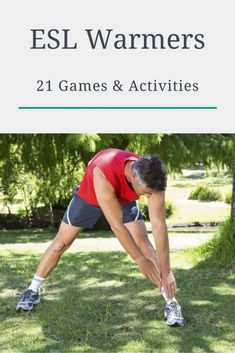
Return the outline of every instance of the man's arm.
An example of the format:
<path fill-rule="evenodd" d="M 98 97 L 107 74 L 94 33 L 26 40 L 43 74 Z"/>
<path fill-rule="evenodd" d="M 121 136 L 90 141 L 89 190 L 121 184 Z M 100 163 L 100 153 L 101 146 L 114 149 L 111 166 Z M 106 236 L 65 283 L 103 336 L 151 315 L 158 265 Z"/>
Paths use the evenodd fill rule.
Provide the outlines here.
<path fill-rule="evenodd" d="M 171 298 L 175 295 L 176 289 L 176 284 L 173 273 L 171 271 L 170 265 L 169 246 L 169 242 L 166 222 L 165 217 L 165 192 L 156 192 L 151 195 L 148 199 L 148 204 L 150 220 L 152 227 L 152 231 L 156 248 L 158 255 L 162 280 L 162 285 L 167 294 L 168 297 Z"/>
<path fill-rule="evenodd" d="M 97 199 L 102 210 L 106 218 L 110 225 L 112 230 L 117 237 L 124 248 L 128 253 L 137 263 L 139 267 L 141 272 L 154 283 L 156 284 L 160 282 L 160 277 L 154 265 L 148 260 L 144 256 L 136 244 L 134 240 L 128 230 L 123 223 L 122 218 L 122 209 L 113 189 L 112 185 L 109 183 L 105 176 L 100 169 L 96 167 L 93 172 L 94 189 L 95 189 Z"/>

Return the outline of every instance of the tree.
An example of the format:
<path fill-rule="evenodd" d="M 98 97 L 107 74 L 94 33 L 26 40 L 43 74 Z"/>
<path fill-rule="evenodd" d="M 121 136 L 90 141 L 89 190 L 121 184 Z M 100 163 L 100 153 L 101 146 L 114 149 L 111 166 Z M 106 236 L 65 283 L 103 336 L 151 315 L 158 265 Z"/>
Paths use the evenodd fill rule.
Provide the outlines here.
<path fill-rule="evenodd" d="M 36 205 L 41 203 L 47 205 L 50 210 L 51 221 L 53 220 L 52 209 L 52 205 L 62 201 L 62 199 L 70 198 L 72 188 L 78 181 L 84 169 L 84 162 L 88 161 L 91 156 L 95 151 L 96 146 L 95 142 L 99 140 L 98 135 L 92 135 L 84 134 L 74 135 L 58 134 L 54 135 L 50 134 L 14 134 L 10 135 L 0 135 L 0 169 L 1 191 L 3 195 L 4 206 L 11 204 L 18 198 L 23 198 L 26 214 L 32 213 Z M 35 178 L 35 183 L 31 180 Z M 30 204 L 31 209 L 27 208 Z"/>
<path fill-rule="evenodd" d="M 234 223 L 235 223 L 235 167 L 234 165 L 233 172 L 233 185 L 232 198 L 231 213 L 231 217 Z"/>
<path fill-rule="evenodd" d="M 218 169 L 225 168 L 232 174 L 233 172 L 233 193 L 231 209 L 231 217 L 234 223 L 235 221 L 235 134 L 170 134 L 158 135 L 146 134 L 144 135 L 133 135 L 127 147 L 133 149 L 141 154 L 151 153 L 159 155 L 162 160 L 166 163 L 170 173 L 179 172 L 184 168 L 199 164 L 203 164 L 204 167 L 209 168 L 215 165 Z"/>
<path fill-rule="evenodd" d="M 131 150 L 142 155 L 149 154 L 157 154 L 166 163 L 169 173 L 179 172 L 184 168 L 201 163 L 206 167 L 216 166 L 220 168 L 226 168 L 232 173 L 234 164 L 234 152 L 235 146 L 233 134 L 10 134 L 0 135 L 0 169 L 1 191 L 6 204 L 14 201 L 18 191 L 24 185 L 23 176 L 27 175 L 32 178 L 36 178 L 34 185 L 35 198 L 34 203 L 45 203 L 50 209 L 52 205 L 61 203 L 65 200 L 70 198 L 71 190 L 79 181 L 88 162 L 96 152 L 102 149 L 111 147 Z M 235 197 L 233 192 L 233 198 L 231 214 L 235 222 Z M 233 171 L 233 191 L 234 189 L 235 176 Z M 31 197 L 34 192 L 30 192 Z"/>

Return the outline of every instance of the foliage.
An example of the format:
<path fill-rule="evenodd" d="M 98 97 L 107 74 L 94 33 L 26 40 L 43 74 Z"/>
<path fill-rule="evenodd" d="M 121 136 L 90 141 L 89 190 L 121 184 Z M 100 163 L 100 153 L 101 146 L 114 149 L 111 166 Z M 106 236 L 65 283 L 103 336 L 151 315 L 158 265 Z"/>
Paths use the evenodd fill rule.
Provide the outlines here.
<path fill-rule="evenodd" d="M 169 218 L 174 215 L 175 211 L 176 211 L 176 207 L 172 200 L 166 200 L 166 218 Z"/>
<path fill-rule="evenodd" d="M 140 210 L 143 215 L 145 220 L 148 221 L 149 221 L 149 219 L 148 206 L 147 206 L 145 198 L 141 196 L 138 201 L 138 205 Z"/>
<path fill-rule="evenodd" d="M 141 211 L 145 219 L 145 220 L 149 221 L 149 217 L 148 208 L 146 200 L 146 198 L 141 196 L 139 200 L 138 199 L 138 204 Z M 166 200 L 166 217 L 167 219 L 174 215 L 175 211 L 176 211 L 176 207 L 172 201 L 170 200 Z"/>
<path fill-rule="evenodd" d="M 130 150 L 141 155 L 152 154 L 158 155 L 165 163 L 169 173 L 179 172 L 184 168 L 201 164 L 206 168 L 213 166 L 220 168 L 227 168 L 230 172 L 234 164 L 234 134 L 228 134 L 1 134 L 0 139 L 0 189 L 3 206 L 8 208 L 9 212 L 12 203 L 16 203 L 19 198 L 24 202 L 25 213 L 30 214 L 37 204 L 45 204 L 50 210 L 53 205 L 66 203 L 73 188 L 82 176 L 85 167 L 94 154 L 99 150 L 112 147 Z M 21 183 L 24 178 L 28 179 L 26 183 Z"/>
<path fill-rule="evenodd" d="M 232 259 L 234 259 L 235 247 L 235 225 L 233 221 L 229 218 L 221 225 L 215 237 L 208 243 L 204 244 L 197 249 L 197 253 L 202 257 L 203 261 L 208 261 L 217 264 L 224 265 L 229 264 Z"/>
<path fill-rule="evenodd" d="M 24 206 L 25 213 L 28 215 L 33 213 L 38 204 L 44 204 L 50 206 L 57 203 L 62 199 L 67 199 L 71 196 L 71 191 L 78 182 L 84 170 L 85 164 L 90 158 L 95 151 L 95 147 L 94 142 L 99 140 L 99 137 L 95 135 L 64 135 L 60 134 L 54 135 L 41 135 L 1 135 L 0 142 L 0 170 L 1 190 L 4 206 L 8 206 L 13 203 L 17 203 L 17 199 L 21 199 Z"/>
<path fill-rule="evenodd" d="M 219 190 L 216 189 L 211 187 L 206 184 L 199 184 L 190 192 L 189 199 L 203 201 L 220 201 L 222 200 L 222 196 Z"/>
<path fill-rule="evenodd" d="M 229 191 L 225 194 L 224 199 L 225 203 L 231 204 L 232 200 L 232 190 Z"/>
<path fill-rule="evenodd" d="M 169 172 L 179 172 L 184 168 L 201 164 L 206 168 L 210 168 L 213 166 L 220 168 L 227 168 L 231 171 L 232 170 L 234 154 L 234 135 L 228 134 L 165 134 L 161 136 L 161 140 L 156 144 L 151 143 L 151 138 L 148 144 L 148 153 L 158 154 L 162 160 L 166 162 Z"/>

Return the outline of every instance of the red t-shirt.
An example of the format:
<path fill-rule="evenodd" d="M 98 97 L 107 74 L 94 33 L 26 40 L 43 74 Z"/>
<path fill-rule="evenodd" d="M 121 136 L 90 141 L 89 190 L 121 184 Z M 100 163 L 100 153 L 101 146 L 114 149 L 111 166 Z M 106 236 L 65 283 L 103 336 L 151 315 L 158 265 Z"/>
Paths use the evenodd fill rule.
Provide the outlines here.
<path fill-rule="evenodd" d="M 75 193 L 85 200 L 90 203 L 97 206 L 99 205 L 96 196 L 93 183 L 93 169 L 97 166 L 103 172 L 107 179 L 113 187 L 118 200 L 122 203 L 125 203 L 133 201 L 139 198 L 139 197 L 134 191 L 131 187 L 126 178 L 124 174 L 124 168 L 127 161 L 137 161 L 140 157 L 134 153 L 125 151 L 118 149 L 107 149 L 101 151 L 97 154 L 91 160 L 88 164 L 86 171 L 78 189 Z"/>

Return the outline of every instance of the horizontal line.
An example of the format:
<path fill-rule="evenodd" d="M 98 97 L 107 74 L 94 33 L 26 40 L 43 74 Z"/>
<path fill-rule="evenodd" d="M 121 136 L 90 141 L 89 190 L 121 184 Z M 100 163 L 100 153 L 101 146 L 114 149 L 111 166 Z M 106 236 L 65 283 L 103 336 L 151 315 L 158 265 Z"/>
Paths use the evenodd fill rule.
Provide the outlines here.
<path fill-rule="evenodd" d="M 19 106 L 18 109 L 21 110 L 212 110 L 217 109 L 217 106 Z"/>

